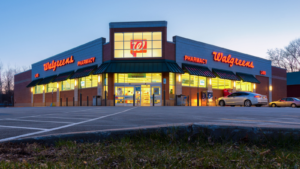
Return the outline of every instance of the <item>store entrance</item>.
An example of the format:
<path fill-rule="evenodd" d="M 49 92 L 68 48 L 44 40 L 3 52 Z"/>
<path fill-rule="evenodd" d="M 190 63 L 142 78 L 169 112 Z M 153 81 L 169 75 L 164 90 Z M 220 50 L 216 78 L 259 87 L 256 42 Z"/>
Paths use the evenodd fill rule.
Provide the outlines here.
<path fill-rule="evenodd" d="M 154 106 L 161 106 L 161 85 L 155 84 L 157 85 L 153 85 L 149 84 L 150 85 L 121 85 L 115 86 L 115 105 L 118 106 L 133 106 L 133 102 L 135 102 L 135 106 L 153 106 L 153 99 L 154 101 Z M 153 93 L 154 95 L 154 100 L 153 97 Z"/>
<path fill-rule="evenodd" d="M 141 106 L 150 106 L 151 101 L 150 98 L 150 85 L 141 85 L 141 95 L 142 93 L 141 102 Z"/>

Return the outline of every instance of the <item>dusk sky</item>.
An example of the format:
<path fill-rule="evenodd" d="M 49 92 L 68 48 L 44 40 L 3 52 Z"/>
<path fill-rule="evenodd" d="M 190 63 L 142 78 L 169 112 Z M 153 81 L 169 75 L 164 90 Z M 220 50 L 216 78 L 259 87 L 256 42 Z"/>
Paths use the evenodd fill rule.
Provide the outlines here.
<path fill-rule="evenodd" d="M 172 37 L 176 35 L 195 40 L 264 58 L 267 58 L 266 50 L 276 48 L 283 48 L 291 41 L 300 37 L 300 0 L 294 0 L 277 1 L 271 0 L 253 0 L 249 1 L 233 0 L 205 1 L 199 0 L 191 1 L 187 0 L 183 1 L 168 0 L 134 1 L 129 0 L 125 1 L 77 0 L 53 0 L 49 1 L 27 0 L 1 0 L 0 5 L 0 60 L 5 66 L 16 67 L 31 66 L 31 64 L 65 51 L 103 36 L 109 41 L 109 22 L 142 21 L 159 21 L 164 20 L 168 22 L 168 41 L 172 41 Z"/>

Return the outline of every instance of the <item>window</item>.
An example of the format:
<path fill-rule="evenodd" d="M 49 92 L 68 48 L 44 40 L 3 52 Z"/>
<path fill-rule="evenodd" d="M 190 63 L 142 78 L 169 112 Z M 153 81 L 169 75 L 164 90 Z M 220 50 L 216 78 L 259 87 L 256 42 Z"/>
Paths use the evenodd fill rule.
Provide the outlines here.
<path fill-rule="evenodd" d="M 293 98 L 287 98 L 286 101 L 294 101 Z"/>
<path fill-rule="evenodd" d="M 169 73 L 169 95 L 170 99 L 175 99 L 175 73 Z"/>
<path fill-rule="evenodd" d="M 249 82 L 237 81 L 236 82 L 236 90 L 239 91 L 248 91 L 252 92 L 253 90 L 252 85 L 253 87 L 253 84 Z"/>
<path fill-rule="evenodd" d="M 230 80 L 225 79 L 221 79 L 217 77 L 218 78 L 212 78 L 212 88 L 215 89 L 232 89 L 232 81 Z"/>
<path fill-rule="evenodd" d="M 119 73 L 116 73 L 114 74 L 115 78 L 114 82 L 117 83 L 161 83 L 162 81 L 162 74 L 160 73 L 127 73 L 123 74 Z"/>
<path fill-rule="evenodd" d="M 198 87 L 206 88 L 206 80 L 207 78 L 202 76 L 190 75 L 187 73 L 186 73 L 182 75 L 182 86 Z"/>
<path fill-rule="evenodd" d="M 51 91 L 56 92 L 57 90 L 57 84 L 58 83 L 55 82 L 47 84 L 47 90 L 45 91 L 49 92 L 53 92 Z"/>
<path fill-rule="evenodd" d="M 38 94 L 43 93 L 43 85 L 39 85 L 35 86 L 35 94 Z"/>
<path fill-rule="evenodd" d="M 98 75 L 90 75 L 85 77 L 79 78 L 79 88 L 86 88 L 97 87 L 98 77 Z"/>
<path fill-rule="evenodd" d="M 73 79 L 67 79 L 69 80 L 62 81 L 61 84 L 62 86 L 61 87 L 62 91 L 69 90 L 74 90 L 75 86 L 75 80 Z"/>
<path fill-rule="evenodd" d="M 162 33 L 160 32 L 127 32 L 125 33 L 115 33 L 114 36 L 114 58 L 122 58 L 149 57 L 162 57 Z"/>

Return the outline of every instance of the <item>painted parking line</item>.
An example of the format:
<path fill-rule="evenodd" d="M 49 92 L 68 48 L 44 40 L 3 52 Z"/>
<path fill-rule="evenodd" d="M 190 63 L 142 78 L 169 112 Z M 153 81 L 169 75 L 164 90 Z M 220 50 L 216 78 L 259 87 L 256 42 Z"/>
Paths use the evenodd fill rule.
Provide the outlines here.
<path fill-rule="evenodd" d="M 101 108 L 95 108 L 91 109 L 86 109 L 77 111 L 63 112 L 56 113 L 46 114 L 42 114 L 30 116 L 17 117 L 19 118 L 23 118 L 36 117 L 50 115 L 55 115 L 69 113 L 75 112 L 79 112 L 91 110 L 96 110 L 94 109 L 98 110 L 96 109 L 103 109 Z"/>
<path fill-rule="evenodd" d="M 271 121 L 257 120 L 251 120 L 237 119 L 226 119 L 222 118 L 221 120 L 234 121 L 243 121 L 256 122 L 271 123 L 278 123 L 289 124 L 293 124 L 300 125 L 300 123 L 294 122 L 289 122 L 275 121 Z"/>
<path fill-rule="evenodd" d="M 8 126 L 0 125 L 0 127 L 5 128 L 14 128 L 25 129 L 36 130 L 40 130 L 44 131 L 48 129 L 39 128 L 27 127 L 10 126 Z"/>
<path fill-rule="evenodd" d="M 23 121 L 34 122 L 38 122 L 45 123 L 43 122 L 48 123 L 62 123 L 69 124 L 73 122 L 65 122 L 51 121 L 46 121 L 34 120 L 30 120 L 16 119 L 6 118 L 8 119 L 4 119 L 4 120 L 17 121 Z"/>
<path fill-rule="evenodd" d="M 50 118 L 59 119 L 64 119 L 77 120 L 87 120 L 90 118 L 76 118 L 62 117 L 57 117 L 45 116 L 41 117 L 44 118 L 48 118 L 52 119 Z"/>
<path fill-rule="evenodd" d="M 66 125 L 50 129 L 46 129 L 41 131 L 25 134 L 17 136 L 6 138 L 4 139 L 0 139 L 0 142 L 2 142 L 16 139 L 24 137 L 26 137 L 38 134 L 49 132 L 65 128 L 70 127 L 81 124 L 97 120 L 112 116 L 120 114 L 136 108 L 138 107 L 133 107 L 135 108 L 126 109 L 126 110 L 115 113 L 110 114 L 103 116 L 102 116 L 95 118 L 79 122 L 73 123 Z"/>

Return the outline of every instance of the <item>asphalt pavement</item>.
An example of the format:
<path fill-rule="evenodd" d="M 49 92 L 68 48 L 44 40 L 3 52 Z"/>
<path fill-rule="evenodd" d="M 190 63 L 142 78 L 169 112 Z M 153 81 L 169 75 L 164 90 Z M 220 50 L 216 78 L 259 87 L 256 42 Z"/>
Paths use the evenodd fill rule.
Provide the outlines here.
<path fill-rule="evenodd" d="M 262 127 L 300 128 L 300 108 L 281 108 L 259 107 L 180 107 L 177 106 L 173 107 L 37 107 L 15 108 L 0 108 L 0 142 L 29 137 L 76 132 L 86 132 L 102 130 L 130 128 L 164 125 L 176 125 L 186 123 L 192 123 L 218 125 L 247 126 Z"/>

